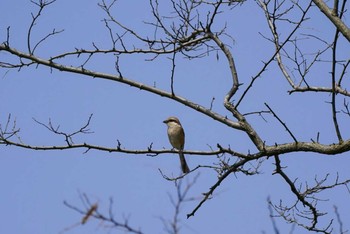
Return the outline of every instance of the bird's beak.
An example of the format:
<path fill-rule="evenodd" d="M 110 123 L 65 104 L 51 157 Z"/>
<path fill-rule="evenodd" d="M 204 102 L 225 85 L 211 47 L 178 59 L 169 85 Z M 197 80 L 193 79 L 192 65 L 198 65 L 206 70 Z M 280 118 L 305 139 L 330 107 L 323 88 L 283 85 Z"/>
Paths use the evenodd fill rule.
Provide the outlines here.
<path fill-rule="evenodd" d="M 165 120 L 162 122 L 166 124 L 167 122 L 167 120 Z"/>

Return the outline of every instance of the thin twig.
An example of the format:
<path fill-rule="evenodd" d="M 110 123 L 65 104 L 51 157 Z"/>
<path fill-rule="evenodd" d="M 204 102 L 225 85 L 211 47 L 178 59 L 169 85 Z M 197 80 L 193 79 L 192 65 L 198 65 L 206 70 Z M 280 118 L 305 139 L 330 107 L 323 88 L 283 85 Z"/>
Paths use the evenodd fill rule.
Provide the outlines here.
<path fill-rule="evenodd" d="M 270 107 L 267 103 L 264 103 L 265 105 L 273 115 L 283 126 L 293 139 L 296 142 L 294 143 L 298 143 L 297 139 L 296 138 L 292 133 L 287 126 L 277 115 Z"/>

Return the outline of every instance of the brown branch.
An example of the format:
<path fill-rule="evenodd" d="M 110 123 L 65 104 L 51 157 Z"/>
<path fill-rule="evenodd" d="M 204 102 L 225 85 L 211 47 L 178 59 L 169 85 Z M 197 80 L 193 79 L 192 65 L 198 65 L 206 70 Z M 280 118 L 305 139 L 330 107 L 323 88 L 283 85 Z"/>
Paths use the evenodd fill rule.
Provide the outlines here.
<path fill-rule="evenodd" d="M 149 149 L 149 148 L 142 150 L 128 149 L 121 147 L 121 144 L 119 144 L 115 147 L 107 147 L 89 144 L 88 143 L 63 145 L 47 146 L 40 146 L 30 145 L 12 141 L 7 139 L 0 135 L 0 145 L 15 146 L 21 148 L 34 150 L 41 151 L 55 151 L 75 149 L 84 149 L 86 153 L 91 150 L 96 150 L 104 152 L 115 153 L 131 154 L 136 155 L 145 155 L 153 157 L 163 154 L 178 154 L 178 152 L 173 150 L 166 149 L 162 150 Z M 214 151 L 202 151 L 188 150 L 184 150 L 183 153 L 187 155 L 200 156 L 215 156 L 219 154 L 226 153 L 230 153 L 230 154 L 244 158 L 249 157 L 245 155 L 228 149 L 219 149 Z"/>
<path fill-rule="evenodd" d="M 97 212 L 98 204 L 96 203 L 92 205 L 91 205 L 90 209 L 87 211 L 85 215 L 82 219 L 81 224 L 85 224 L 88 220 L 93 214 L 96 210 Z"/>
<path fill-rule="evenodd" d="M 335 88 L 321 87 L 315 87 L 311 86 L 301 87 L 296 87 L 289 91 L 287 92 L 290 94 L 294 93 L 295 92 L 318 92 L 331 93 L 333 92 L 337 94 L 342 94 L 342 95 L 350 97 L 350 92 L 341 88 L 340 86 L 336 84 L 334 87 Z"/>
<path fill-rule="evenodd" d="M 264 145 L 264 150 L 256 153 L 250 153 L 246 154 L 237 152 L 229 148 L 225 148 L 218 144 L 218 149 L 214 151 L 184 151 L 185 154 L 192 155 L 212 156 L 222 154 L 229 154 L 244 159 L 258 159 L 265 156 L 272 156 L 278 154 L 285 154 L 293 152 L 311 152 L 329 155 L 335 155 L 350 151 L 350 139 L 341 143 L 328 145 L 317 142 L 301 142 L 295 143 L 275 144 L 271 146 Z M 107 147 L 89 144 L 88 143 L 74 144 L 73 143 L 59 146 L 56 145 L 52 146 L 39 146 L 24 144 L 21 140 L 17 141 L 10 140 L 14 136 L 18 137 L 19 129 L 15 129 L 15 124 L 10 131 L 9 122 L 11 117 L 9 116 L 7 127 L 3 129 L 0 124 L 0 144 L 16 146 L 16 147 L 35 150 L 58 150 L 79 149 L 77 148 L 85 149 L 87 153 L 90 150 L 96 150 L 108 152 L 119 152 L 119 153 L 155 156 L 160 154 L 169 153 L 177 154 L 177 151 L 169 150 L 155 150 L 150 147 L 144 150 L 137 150 L 125 149 L 121 147 L 121 143 L 119 142 L 116 147 Z M 61 135 L 68 136 L 69 133 L 59 134 L 57 129 L 49 124 L 47 127 L 50 131 L 57 132 L 56 134 Z M 87 130 L 87 126 L 80 128 L 84 131 Z"/>
<path fill-rule="evenodd" d="M 30 60 L 34 63 L 44 65 L 44 66 L 62 71 L 79 74 L 95 78 L 105 79 L 129 85 L 133 87 L 153 93 L 176 101 L 183 104 L 216 120 L 226 125 L 236 129 L 243 130 L 240 124 L 229 119 L 198 104 L 192 102 L 182 97 L 178 96 L 174 96 L 169 92 L 164 91 L 152 86 L 146 85 L 140 82 L 134 81 L 125 77 L 121 77 L 116 75 L 98 72 L 90 70 L 83 68 L 79 68 L 71 66 L 67 66 L 57 63 L 53 62 L 52 60 L 48 60 L 37 57 L 30 54 L 24 53 L 17 50 L 13 48 L 8 47 L 4 45 L 0 45 L 0 51 L 6 51 L 21 58 L 24 58 Z"/>
<path fill-rule="evenodd" d="M 238 123 L 243 131 L 246 132 L 249 137 L 258 149 L 262 151 L 264 147 L 263 141 L 255 130 L 248 122 L 245 117 L 241 114 L 231 102 L 231 99 L 237 91 L 239 86 L 239 81 L 237 72 L 234 60 L 232 54 L 226 45 L 216 35 L 209 31 L 207 33 L 210 38 L 214 41 L 224 54 L 229 64 L 230 71 L 232 80 L 232 86 L 226 95 L 224 99 L 224 105 L 226 109 L 232 113 L 234 117 L 238 120 Z"/>
<path fill-rule="evenodd" d="M 166 154 L 171 153 L 178 154 L 178 152 L 173 150 L 154 150 L 152 147 L 152 143 L 146 150 L 138 150 L 124 149 L 121 144 L 119 140 L 117 140 L 117 145 L 114 147 L 106 147 L 84 143 L 78 144 L 74 144 L 72 137 L 78 134 L 85 134 L 92 133 L 89 127 L 92 115 L 90 115 L 86 123 L 81 127 L 77 130 L 70 133 L 67 133 L 60 130 L 60 126 L 54 126 L 50 119 L 48 124 L 42 123 L 34 119 L 35 122 L 44 127 L 51 132 L 59 136 L 64 136 L 65 142 L 68 144 L 59 146 L 55 145 L 51 146 L 39 146 L 24 144 L 20 139 L 18 135 L 20 131 L 16 126 L 16 120 L 12 121 L 10 113 L 4 127 L 1 123 L 0 125 L 0 144 L 16 146 L 16 147 L 34 150 L 59 150 L 80 149 L 78 148 L 85 149 L 85 153 L 91 150 L 97 150 L 111 153 L 116 152 L 128 154 L 133 154 L 140 155 L 142 154 L 154 157 L 155 156 L 166 153 Z M 232 150 L 228 148 L 225 148 L 218 144 L 218 149 L 210 151 L 184 151 L 185 154 L 192 155 L 213 156 L 223 154 L 228 154 L 242 158 L 249 157 L 245 154 L 241 153 Z M 19 141 L 10 140 L 17 135 Z"/>
<path fill-rule="evenodd" d="M 344 23 L 337 15 L 334 15 L 333 11 L 329 8 L 323 0 L 312 0 L 316 5 L 328 18 L 342 34 L 350 43 L 350 30 Z"/>
<path fill-rule="evenodd" d="M 294 152 L 311 152 L 323 154 L 328 155 L 334 155 L 346 152 L 350 150 L 350 139 L 343 142 L 344 143 L 326 145 L 315 142 L 303 142 L 293 143 L 279 144 L 272 146 L 265 146 L 265 150 L 264 154 L 267 156 L 272 156 L 278 154 L 284 154 Z"/>

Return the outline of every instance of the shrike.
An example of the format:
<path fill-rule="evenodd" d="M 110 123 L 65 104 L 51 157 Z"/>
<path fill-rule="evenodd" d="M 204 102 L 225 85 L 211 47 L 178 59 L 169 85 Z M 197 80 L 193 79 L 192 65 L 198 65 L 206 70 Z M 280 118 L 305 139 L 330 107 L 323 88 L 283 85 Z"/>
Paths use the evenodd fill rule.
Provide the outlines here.
<path fill-rule="evenodd" d="M 179 151 L 179 154 L 181 166 L 183 173 L 187 173 L 190 171 L 185 159 L 183 152 L 185 140 L 185 134 L 181 124 L 178 118 L 176 117 L 170 117 L 163 121 L 168 127 L 167 132 L 169 140 L 172 146 Z"/>

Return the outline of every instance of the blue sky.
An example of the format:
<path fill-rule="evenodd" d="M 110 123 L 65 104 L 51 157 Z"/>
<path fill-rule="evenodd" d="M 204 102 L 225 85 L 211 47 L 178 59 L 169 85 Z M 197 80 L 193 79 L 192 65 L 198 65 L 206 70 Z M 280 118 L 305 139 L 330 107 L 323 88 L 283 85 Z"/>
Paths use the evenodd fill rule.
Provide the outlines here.
<path fill-rule="evenodd" d="M 177 155 L 162 155 L 155 157 L 100 152 L 92 150 L 85 154 L 83 149 L 60 151 L 35 151 L 0 145 L 0 183 L 3 188 L 0 198 L 0 233 L 57 233 L 81 220 L 81 215 L 63 205 L 63 200 L 82 208 L 78 193 L 86 193 L 92 202 L 98 202 L 100 211 L 108 211 L 108 199 L 113 197 L 115 217 L 120 220 L 127 216 L 131 225 L 139 228 L 145 233 L 165 233 L 161 219 L 172 220 L 174 210 L 167 194 L 175 194 L 174 184 L 163 179 L 159 172 L 159 168 L 168 175 L 178 175 L 180 171 Z M 154 149 L 170 148 L 166 134 L 166 126 L 161 122 L 169 116 L 175 115 L 180 118 L 186 133 L 186 149 L 197 150 L 207 150 L 219 143 L 241 152 L 256 151 L 246 134 L 236 130 L 230 129 L 195 111 L 170 100 L 118 83 L 32 66 L 17 70 L 0 69 L 0 124 L 5 124 L 9 114 L 21 130 L 20 135 L 23 142 L 35 145 L 64 145 L 64 139 L 51 133 L 34 122 L 33 118 L 46 124 L 49 119 L 63 131 L 73 132 L 85 124 L 89 116 L 93 113 L 90 129 L 95 133 L 76 137 L 75 143 L 85 142 L 108 147 L 115 147 L 118 139 L 124 148 L 145 149 L 152 143 Z M 267 207 L 267 196 L 277 203 L 280 198 L 290 204 L 295 200 L 287 186 L 278 175 L 273 175 L 273 160 L 269 159 L 261 166 L 261 175 L 247 177 L 240 174 L 230 176 L 219 188 L 214 198 L 204 204 L 194 217 L 187 220 L 186 215 L 197 205 L 196 201 L 186 203 L 181 210 L 181 233 L 226 233 L 229 229 L 237 233 L 272 233 L 272 226 Z M 288 95 L 289 86 L 276 66 L 271 66 L 241 105 L 241 112 L 262 110 L 266 101 L 289 126 L 300 140 L 308 141 L 320 132 L 320 142 L 328 144 L 337 140 L 331 120 L 330 95 L 317 93 Z M 37 50 L 37 56 L 45 58 L 77 48 L 92 49 L 92 41 L 102 48 L 110 48 L 109 34 L 101 20 L 106 16 L 97 5 L 98 1 L 77 1 L 59 0 L 44 11 L 34 30 L 33 37 L 36 41 L 54 29 L 65 31 L 44 43 Z M 259 36 L 259 32 L 270 36 L 263 13 L 252 0 L 221 15 L 215 26 L 219 29 L 227 23 L 227 32 L 233 37 L 234 43 L 227 37 L 223 38 L 231 47 L 241 82 L 246 85 L 273 53 L 273 45 Z M 177 59 L 175 88 L 177 94 L 208 107 L 215 96 L 213 109 L 220 114 L 230 116 L 222 105 L 223 98 L 231 84 L 227 63 L 223 55 L 219 53 L 219 60 L 213 55 L 194 60 Z M 291 178 L 312 184 L 316 175 L 321 178 L 330 173 L 330 181 L 334 181 L 337 172 L 342 180 L 350 178 L 348 153 L 336 156 L 328 156 L 306 153 L 281 155 L 282 164 Z M 165 56 L 152 62 L 146 61 L 143 55 L 121 57 L 120 64 L 123 75 L 169 91 L 171 61 Z M 26 37 L 31 17 L 30 13 L 36 11 L 35 6 L 28 1 L 15 0 L 2 2 L 3 11 L 0 16 L 0 41 L 6 41 L 6 27 L 11 26 L 11 46 L 26 52 Z M 128 1 L 119 0 L 114 12 L 117 19 L 144 35 L 153 34 L 151 28 L 141 22 L 152 20 L 147 0 L 136 6 Z M 333 205 L 338 206 L 345 228 L 349 229 L 349 194 L 344 186 L 319 196 L 328 202 L 320 202 L 320 208 L 329 212 L 328 218 L 334 218 Z M 267 122 L 257 116 L 248 119 L 268 144 L 283 143 L 293 141 L 272 116 L 266 116 Z M 325 17 L 314 9 L 311 20 L 302 29 L 332 39 L 334 30 Z M 190 196 L 199 197 L 215 183 L 217 176 L 213 171 L 202 169 L 197 182 L 191 191 Z M 93 70 L 115 74 L 113 56 L 104 56 L 95 57 L 87 66 Z M 67 233 L 108 233 L 109 229 L 98 221 L 90 221 L 85 225 L 70 229 Z M 312 70 L 310 79 L 317 84 L 328 85 L 330 64 L 325 63 Z M 190 167 L 210 164 L 217 161 L 215 157 L 186 156 Z M 282 233 L 287 233 L 292 227 L 277 219 L 277 224 Z M 340 114 L 340 124 L 343 129 L 348 129 L 350 119 Z M 305 40 L 305 48 L 311 50 L 318 45 Z M 73 58 L 61 62 L 76 65 L 81 60 Z M 348 46 L 339 54 L 344 57 L 350 52 Z M 188 175 L 183 181 L 190 181 L 195 177 L 196 173 Z M 12 59 L 4 52 L 0 52 L 1 58 Z M 348 139 L 350 134 L 343 130 L 344 139 Z M 296 229 L 295 233 L 307 233 L 302 229 Z M 349 85 L 348 76 L 344 83 Z"/>

